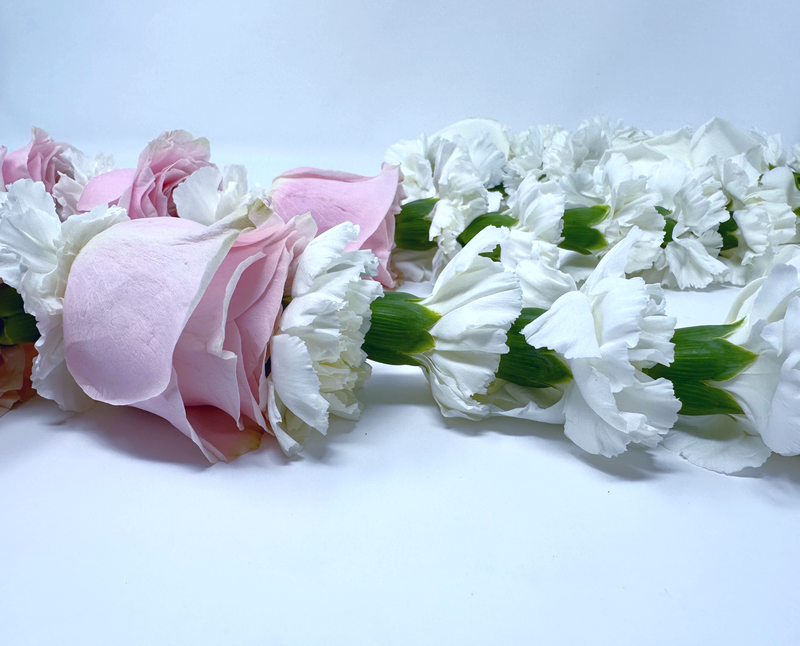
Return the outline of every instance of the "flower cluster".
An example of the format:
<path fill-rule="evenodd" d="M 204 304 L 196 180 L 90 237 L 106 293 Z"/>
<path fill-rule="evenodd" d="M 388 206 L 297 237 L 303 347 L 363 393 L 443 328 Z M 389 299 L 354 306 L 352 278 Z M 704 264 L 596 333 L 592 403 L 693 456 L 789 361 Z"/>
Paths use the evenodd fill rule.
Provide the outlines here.
<path fill-rule="evenodd" d="M 627 258 L 626 274 L 643 276 L 647 281 L 678 289 L 699 288 L 718 283 L 742 285 L 764 273 L 775 261 L 782 246 L 797 241 L 797 215 L 800 211 L 799 153 L 789 160 L 778 137 L 755 130 L 746 134 L 722 119 L 713 119 L 695 131 L 685 128 L 657 135 L 595 117 L 572 132 L 555 126 L 536 127 L 517 133 L 491 120 L 469 119 L 450 126 L 435 135 L 397 143 L 388 149 L 386 159 L 402 168 L 407 198 L 398 226 L 413 222 L 413 236 L 401 230 L 398 243 L 398 272 L 411 281 L 438 271 L 458 251 L 471 231 L 501 217 L 512 231 L 525 232 L 531 240 L 559 247 L 558 268 L 583 281 L 602 258 L 635 227 L 643 233 Z M 430 252 L 419 254 L 427 243 Z"/>
<path fill-rule="evenodd" d="M 249 186 L 243 166 L 220 169 L 211 162 L 209 142 L 182 131 L 166 132 L 146 146 L 135 169 L 114 169 L 109 157 L 99 155 L 92 164 L 74 147 L 56 142 L 36 128 L 30 145 L 3 157 L 3 191 L 0 202 L 0 414 L 37 392 L 66 410 L 83 411 L 97 402 L 136 407 L 160 415 L 193 440 L 210 461 L 229 461 L 258 446 L 265 431 L 276 435 L 287 454 L 298 451 L 309 427 L 325 433 L 330 414 L 354 420 L 361 410 L 352 390 L 370 373 L 362 347 L 372 301 L 383 291 L 380 282 L 394 284 L 388 269 L 395 213 L 403 196 L 398 169 L 386 166 L 374 178 L 305 168 L 283 174 L 269 190 Z"/>
<path fill-rule="evenodd" d="M 271 433 L 288 456 L 299 452 L 313 433 L 327 434 L 331 416 L 357 421 L 362 410 L 356 391 L 370 375 L 371 362 L 420 367 L 443 416 L 482 421 L 504 416 L 562 427 L 567 437 L 588 453 L 612 457 L 635 445 L 663 445 L 702 467 L 727 473 L 762 464 L 770 454 L 800 455 L 800 257 L 794 244 L 800 199 L 800 146 L 788 157 L 776 137 L 741 132 L 722 120 L 657 136 L 595 118 L 572 133 L 552 126 L 513 134 L 496 122 L 470 118 L 427 138 L 395 145 L 374 177 L 302 167 L 280 174 L 268 189 L 249 185 L 245 168 L 212 164 L 209 142 L 182 131 L 165 132 L 146 146 L 133 169 L 115 169 L 109 156 L 89 157 L 35 128 L 31 143 L 12 154 L 0 147 L 0 416 L 37 393 L 67 410 L 82 411 L 99 402 L 142 409 L 164 418 L 193 441 L 210 461 L 230 461 L 257 447 Z M 698 288 L 719 282 L 746 284 L 724 325 L 681 328 L 666 313 L 663 285 Z M 410 293 L 394 290 L 398 282 L 427 279 Z"/>

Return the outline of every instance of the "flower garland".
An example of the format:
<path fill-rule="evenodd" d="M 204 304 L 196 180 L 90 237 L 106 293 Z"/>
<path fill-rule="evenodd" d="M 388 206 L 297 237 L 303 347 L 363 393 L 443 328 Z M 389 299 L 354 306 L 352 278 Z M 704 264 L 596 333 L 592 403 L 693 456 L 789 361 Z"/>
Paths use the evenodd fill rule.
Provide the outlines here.
<path fill-rule="evenodd" d="M 625 265 L 626 276 L 641 276 L 649 282 L 677 289 L 703 288 L 713 284 L 743 285 L 762 274 L 770 266 L 795 254 L 798 240 L 797 216 L 800 212 L 800 145 L 796 145 L 789 160 L 778 137 L 755 130 L 747 134 L 723 119 L 713 119 L 694 132 L 689 127 L 657 135 L 595 117 L 572 132 L 553 126 L 542 126 L 515 133 L 495 121 L 469 118 L 431 136 L 397 143 L 387 150 L 386 160 L 401 167 L 407 197 L 397 224 L 401 231 L 394 257 L 396 272 L 410 280 L 419 280 L 439 270 L 482 225 L 507 225 L 517 237 L 558 247 L 558 268 L 582 282 L 602 258 L 636 226 L 643 232 Z"/>
<path fill-rule="evenodd" d="M 666 447 L 701 467 L 727 473 L 763 464 L 770 454 L 800 455 L 800 259 L 796 219 L 800 212 L 800 146 L 788 161 L 777 137 L 742 132 L 718 118 L 697 129 L 655 135 L 595 118 L 573 132 L 546 126 L 515 134 L 496 122 L 471 118 L 425 138 L 393 145 L 380 172 L 374 178 L 304 167 L 282 174 L 268 190 L 249 185 L 244 167 L 219 168 L 211 162 L 209 142 L 182 131 L 166 132 L 146 146 L 135 169 L 116 169 L 108 155 L 92 158 L 34 128 L 31 143 L 13 153 L 0 152 L 0 416 L 37 393 L 67 410 L 82 411 L 98 402 L 139 408 L 161 416 L 194 441 L 210 462 L 229 461 L 259 446 L 265 434 L 273 434 L 287 455 L 298 453 L 312 432 L 326 433 L 331 415 L 356 421 L 362 409 L 355 392 L 369 376 L 371 362 L 421 367 L 443 416 L 476 419 L 505 416 L 562 426 L 567 437 L 588 453 L 615 457 L 632 444 Z M 698 288 L 718 283 L 744 285 L 724 325 L 679 328 L 665 312 L 663 287 Z M 398 282 L 427 281 L 409 292 L 395 289 Z"/>

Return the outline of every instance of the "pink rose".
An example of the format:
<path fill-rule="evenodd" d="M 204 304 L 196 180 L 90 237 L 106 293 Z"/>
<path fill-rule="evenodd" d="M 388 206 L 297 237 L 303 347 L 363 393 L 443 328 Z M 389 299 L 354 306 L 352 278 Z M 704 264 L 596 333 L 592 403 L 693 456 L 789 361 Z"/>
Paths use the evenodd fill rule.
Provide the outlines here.
<path fill-rule="evenodd" d="M 32 130 L 32 140 L 25 146 L 9 154 L 0 154 L 0 162 L 2 162 L 2 191 L 6 185 L 21 179 L 28 179 L 44 182 L 47 193 L 51 193 L 61 174 L 72 174 L 72 165 L 63 157 L 63 153 L 71 147 L 67 144 L 56 142 L 43 130 L 35 127 Z"/>
<path fill-rule="evenodd" d="M 31 384 L 31 373 L 33 360 L 36 355 L 36 351 L 33 343 L 10 346 L 0 346 L 0 418 L 15 406 L 28 400 L 36 394 Z"/>
<path fill-rule="evenodd" d="M 395 286 L 394 279 L 388 267 L 391 253 L 394 246 L 395 215 L 400 212 L 400 205 L 404 195 L 401 183 L 402 176 L 398 168 L 384 164 L 379 175 L 368 177 L 336 171 L 328 171 L 309 168 L 300 168 L 284 173 L 274 180 L 271 194 L 274 209 L 284 220 L 310 212 L 321 233 L 345 221 L 350 221 L 360 227 L 358 239 L 347 246 L 346 251 L 370 249 L 379 260 L 378 280 L 389 289 Z"/>
<path fill-rule="evenodd" d="M 267 393 L 265 367 L 271 337 L 280 313 L 289 266 L 315 232 L 311 218 L 300 218 L 286 223 L 274 216 L 261 226 L 239 234 L 250 222 L 246 216 L 233 216 L 208 227 L 187 219 L 165 218 L 135 220 L 116 224 L 91 240 L 81 251 L 71 269 L 63 304 L 63 326 L 66 364 L 70 373 L 90 398 L 115 405 L 131 405 L 163 417 L 196 442 L 210 461 L 229 461 L 257 447 L 267 426 L 264 415 Z"/>
<path fill-rule="evenodd" d="M 87 211 L 101 204 L 115 204 L 126 209 L 131 219 L 173 216 L 178 216 L 172 196 L 174 189 L 197 169 L 213 165 L 210 161 L 210 146 L 207 139 L 194 137 L 186 131 L 178 130 L 163 133 L 148 145 L 140 155 L 136 169 L 116 169 L 95 177 L 88 182 L 78 202 L 78 210 Z"/>

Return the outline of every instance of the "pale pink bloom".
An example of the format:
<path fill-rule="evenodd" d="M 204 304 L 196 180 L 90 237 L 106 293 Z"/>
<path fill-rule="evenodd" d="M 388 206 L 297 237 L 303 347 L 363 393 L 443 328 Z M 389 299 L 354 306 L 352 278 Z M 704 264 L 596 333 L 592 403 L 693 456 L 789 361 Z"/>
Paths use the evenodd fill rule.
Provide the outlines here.
<path fill-rule="evenodd" d="M 172 196 L 174 189 L 191 174 L 200 168 L 213 165 L 210 161 L 210 146 L 207 139 L 194 137 L 186 131 L 178 130 L 163 133 L 149 144 L 140 155 L 136 169 L 117 169 L 98 175 L 88 182 L 78 202 L 78 210 L 87 211 L 101 204 L 115 204 L 127 210 L 128 216 L 132 219 L 173 216 L 178 216 Z"/>
<path fill-rule="evenodd" d="M 33 343 L 21 344 L 23 345 L 5 346 L 0 346 L 0 418 L 15 406 L 26 401 L 36 394 L 31 385 L 31 372 L 33 359 L 36 354 Z"/>
<path fill-rule="evenodd" d="M 158 414 L 195 441 L 210 461 L 228 461 L 258 447 L 263 431 L 268 429 L 264 414 L 267 397 L 266 365 L 269 342 L 282 309 L 282 300 L 290 265 L 316 231 L 310 217 L 298 218 L 286 223 L 274 215 L 258 228 L 239 233 L 252 226 L 246 215 L 234 215 L 208 227 L 184 218 L 140 219 L 117 224 L 95 237 L 81 252 L 72 266 L 64 299 L 63 324 L 66 364 L 73 378 L 92 399 L 115 405 L 129 405 Z"/>
<path fill-rule="evenodd" d="M 274 211 L 285 220 L 298 215 L 310 213 L 322 233 L 339 224 L 348 221 L 359 226 L 358 239 L 347 246 L 345 251 L 370 250 L 379 260 L 378 280 L 388 288 L 395 287 L 394 279 L 388 267 L 394 243 L 395 217 L 400 211 L 400 205 L 404 195 L 402 187 L 402 175 L 397 167 L 384 164 L 380 173 L 372 178 L 338 171 L 329 171 L 310 168 L 298 168 L 282 174 L 274 181 L 271 193 Z"/>
<path fill-rule="evenodd" d="M 70 174 L 72 165 L 63 157 L 63 153 L 71 147 L 67 144 L 54 141 L 44 130 L 34 127 L 32 131 L 32 139 L 27 145 L 13 152 L 5 154 L 5 147 L 0 154 L 0 162 L 2 162 L 2 186 L 1 190 L 5 190 L 5 186 L 21 179 L 29 179 L 43 182 L 47 192 L 51 193 L 61 174 Z"/>

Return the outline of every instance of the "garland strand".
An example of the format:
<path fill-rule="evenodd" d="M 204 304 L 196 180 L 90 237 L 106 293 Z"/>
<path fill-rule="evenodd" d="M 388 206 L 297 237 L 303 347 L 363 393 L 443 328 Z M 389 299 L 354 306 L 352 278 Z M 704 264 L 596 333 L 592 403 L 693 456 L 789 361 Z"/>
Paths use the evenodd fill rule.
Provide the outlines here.
<path fill-rule="evenodd" d="M 243 166 L 220 169 L 211 162 L 209 142 L 182 131 L 166 132 L 146 147 L 134 169 L 117 169 L 105 154 L 92 158 L 34 128 L 31 143 L 12 154 L 0 146 L 0 304 L 0 415 L 37 393 L 67 410 L 83 411 L 97 402 L 141 408 L 163 417 L 195 442 L 210 461 L 229 461 L 259 446 L 265 432 L 274 435 L 287 455 L 299 452 L 312 432 L 326 433 L 331 415 L 357 420 L 362 408 L 355 394 L 375 363 L 421 367 L 443 416 L 476 419 L 507 416 L 563 426 L 566 436 L 589 453 L 615 457 L 632 444 L 665 446 L 696 464 L 725 474 L 761 464 L 773 453 L 800 455 L 800 255 L 796 244 L 800 189 L 800 147 L 790 161 L 776 137 L 740 131 L 718 118 L 697 129 L 655 135 L 596 119 L 571 132 L 542 126 L 515 135 L 494 121 L 471 119 L 424 138 L 392 145 L 380 173 L 373 177 L 303 168 L 283 173 L 268 190 L 249 185 Z M 724 324 L 675 329 L 676 319 L 666 316 L 663 287 L 696 288 L 718 283 L 745 285 Z M 397 283 L 430 282 L 398 290 Z"/>

